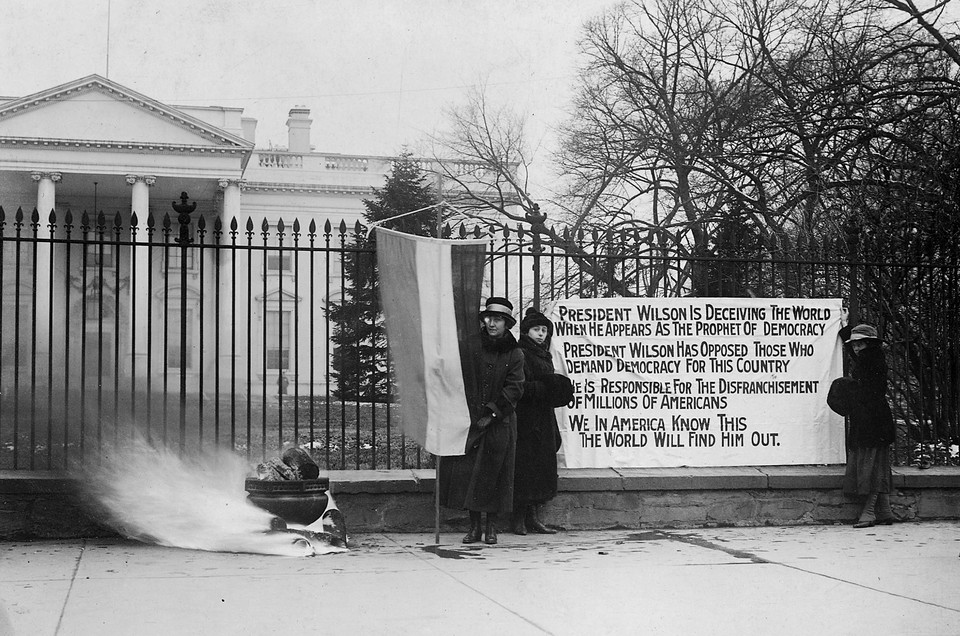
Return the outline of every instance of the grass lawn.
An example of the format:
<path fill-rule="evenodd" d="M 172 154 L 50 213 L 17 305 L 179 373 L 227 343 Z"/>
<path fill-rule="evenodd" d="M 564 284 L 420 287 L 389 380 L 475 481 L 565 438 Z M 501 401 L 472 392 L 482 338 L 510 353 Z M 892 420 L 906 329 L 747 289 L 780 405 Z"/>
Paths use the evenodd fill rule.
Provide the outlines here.
<path fill-rule="evenodd" d="M 303 398 L 285 397 L 282 402 L 275 396 L 221 400 L 219 404 L 190 395 L 183 408 L 176 398 L 138 396 L 132 401 L 127 395 L 114 400 L 112 395 L 86 395 L 51 401 L 49 409 L 45 395 L 33 402 L 28 396 L 17 401 L 7 398 L 0 402 L 0 469 L 65 469 L 71 461 L 97 461 L 100 453 L 136 433 L 153 441 L 178 448 L 182 429 L 185 449 L 229 447 L 248 458 L 251 466 L 278 453 L 294 443 L 307 449 L 323 470 L 433 467 L 433 457 L 403 435 L 397 408 L 383 404 L 328 402 L 318 399 Z"/>

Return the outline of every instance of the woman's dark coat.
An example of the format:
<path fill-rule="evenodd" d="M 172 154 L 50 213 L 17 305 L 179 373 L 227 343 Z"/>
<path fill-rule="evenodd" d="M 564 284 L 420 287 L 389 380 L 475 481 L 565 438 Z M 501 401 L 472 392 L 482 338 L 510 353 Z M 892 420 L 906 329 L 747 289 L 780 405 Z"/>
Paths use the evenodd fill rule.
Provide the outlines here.
<path fill-rule="evenodd" d="M 464 456 L 445 457 L 440 460 L 440 500 L 442 505 L 452 508 L 498 513 L 512 511 L 516 441 L 516 418 L 515 409 L 523 390 L 523 355 L 514 336 L 509 331 L 497 340 L 492 340 L 484 330 L 469 343 L 467 354 L 471 363 L 467 379 L 471 386 L 466 389 L 472 418 L 467 451 Z M 475 424 L 484 414 L 493 414 L 491 424 L 481 432 Z"/>
<path fill-rule="evenodd" d="M 554 407 L 569 400 L 567 393 L 558 382 L 549 348 L 550 333 L 543 345 L 539 345 L 527 335 L 521 335 L 520 345 L 524 352 L 524 393 L 517 407 L 517 443 L 514 494 L 515 507 L 522 505 L 542 503 L 551 499 L 557 494 L 557 452 L 561 444 Z"/>
<path fill-rule="evenodd" d="M 854 393 L 853 407 L 849 415 L 849 427 L 847 437 L 847 448 L 866 448 L 887 446 L 893 442 L 895 437 L 895 429 L 892 414 L 886 397 L 887 387 L 887 367 L 882 349 L 879 342 L 872 342 L 857 354 L 852 354 L 853 362 L 851 376 L 857 383 Z"/>

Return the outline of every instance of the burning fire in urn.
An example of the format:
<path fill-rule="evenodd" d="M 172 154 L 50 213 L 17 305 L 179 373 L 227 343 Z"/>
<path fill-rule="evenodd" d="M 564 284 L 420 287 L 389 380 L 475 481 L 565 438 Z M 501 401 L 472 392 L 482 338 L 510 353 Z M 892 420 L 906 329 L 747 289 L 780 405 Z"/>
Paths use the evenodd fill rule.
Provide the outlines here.
<path fill-rule="evenodd" d="M 245 484 L 249 502 L 277 516 L 271 520 L 269 533 L 293 535 L 295 545 L 318 552 L 326 546 L 348 548 L 348 540 L 344 516 L 337 507 L 329 490 L 329 479 L 320 475 L 319 467 L 308 452 L 298 447 L 290 447 L 279 457 L 257 465 L 257 478 L 246 478 Z"/>
<path fill-rule="evenodd" d="M 288 449 L 281 457 L 258 466 L 254 478 L 244 459 L 224 449 L 216 449 L 182 457 L 175 451 L 136 438 L 111 449 L 104 449 L 102 463 L 81 470 L 81 479 L 94 511 L 102 521 L 126 537 L 160 545 L 210 551 L 235 552 L 290 556 L 309 556 L 347 551 L 347 537 L 344 517 L 329 492 L 329 482 L 306 452 L 295 448 Z M 271 472 L 260 470 L 267 464 L 275 468 L 282 463 L 296 479 L 275 478 Z"/>

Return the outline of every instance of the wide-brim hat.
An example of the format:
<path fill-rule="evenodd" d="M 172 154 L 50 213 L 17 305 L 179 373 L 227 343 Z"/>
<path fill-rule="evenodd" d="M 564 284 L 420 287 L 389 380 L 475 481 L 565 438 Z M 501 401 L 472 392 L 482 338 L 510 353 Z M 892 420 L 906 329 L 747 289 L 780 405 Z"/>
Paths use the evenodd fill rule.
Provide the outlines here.
<path fill-rule="evenodd" d="M 881 340 L 875 327 L 867 324 L 861 324 L 852 328 L 850 336 L 846 341 L 846 343 L 850 343 L 858 341 L 869 341 L 880 342 Z"/>
<path fill-rule="evenodd" d="M 513 316 L 513 305 L 508 299 L 501 297 L 491 297 L 486 300 L 485 307 L 479 314 L 480 320 L 489 315 L 497 315 L 505 318 L 508 328 L 512 328 L 516 324 L 516 320 Z"/>

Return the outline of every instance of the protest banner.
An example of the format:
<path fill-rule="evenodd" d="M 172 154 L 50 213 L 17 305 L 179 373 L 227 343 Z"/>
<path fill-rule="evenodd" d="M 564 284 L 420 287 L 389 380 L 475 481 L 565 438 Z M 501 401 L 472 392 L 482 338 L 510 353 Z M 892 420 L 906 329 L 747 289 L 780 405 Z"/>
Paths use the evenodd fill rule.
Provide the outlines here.
<path fill-rule="evenodd" d="M 552 343 L 555 367 L 574 381 L 575 398 L 558 412 L 566 467 L 651 467 L 827 464 L 844 462 L 843 419 L 827 408 L 826 397 L 831 381 L 842 374 L 842 345 L 837 335 L 841 325 L 841 300 L 837 299 L 663 298 L 608 298 L 558 300 L 549 312 L 556 328 Z"/>

